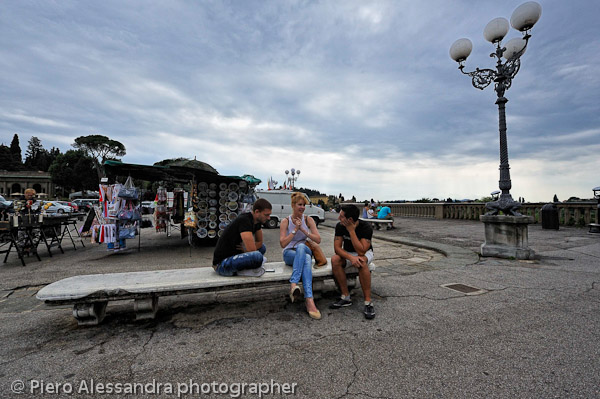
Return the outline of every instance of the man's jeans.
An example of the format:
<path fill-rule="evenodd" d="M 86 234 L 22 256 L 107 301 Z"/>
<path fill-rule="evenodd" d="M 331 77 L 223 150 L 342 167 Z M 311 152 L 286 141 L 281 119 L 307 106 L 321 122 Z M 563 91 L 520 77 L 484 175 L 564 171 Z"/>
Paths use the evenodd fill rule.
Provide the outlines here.
<path fill-rule="evenodd" d="M 304 244 L 299 244 L 296 249 L 287 249 L 283 251 L 283 256 L 285 264 L 294 268 L 290 279 L 290 283 L 298 283 L 301 278 L 304 290 L 304 298 L 313 298 L 312 283 L 312 251 Z"/>
<path fill-rule="evenodd" d="M 222 276 L 232 276 L 236 274 L 238 270 L 249 269 L 254 269 L 260 267 L 263 262 L 263 256 L 266 251 L 264 243 L 259 250 L 235 255 L 227 258 L 217 265 L 216 272 Z"/>

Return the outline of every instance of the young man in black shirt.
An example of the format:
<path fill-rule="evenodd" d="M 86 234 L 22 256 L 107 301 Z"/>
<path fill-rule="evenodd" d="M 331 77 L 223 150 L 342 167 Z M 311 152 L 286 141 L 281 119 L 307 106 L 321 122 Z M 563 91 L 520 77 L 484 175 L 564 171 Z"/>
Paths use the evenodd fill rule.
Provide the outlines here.
<path fill-rule="evenodd" d="M 263 238 L 261 225 L 270 219 L 272 209 L 272 205 L 265 199 L 259 199 L 254 203 L 252 212 L 240 214 L 224 231 L 222 235 L 219 239 L 213 255 L 213 267 L 221 276 L 232 276 L 236 274 L 254 276 L 261 276 L 265 270 L 261 267 L 263 263 L 263 256 L 266 251 L 266 247 L 263 243 Z"/>
<path fill-rule="evenodd" d="M 369 265 L 373 258 L 373 248 L 371 244 L 372 235 L 373 231 L 369 223 L 359 220 L 359 209 L 354 205 L 344 205 L 341 209 L 338 218 L 340 222 L 336 225 L 335 232 L 334 246 L 335 254 L 331 259 L 332 268 L 334 276 L 341 290 L 342 296 L 338 301 L 330 305 L 330 308 L 335 309 L 352 305 L 347 284 L 346 274 L 344 268 L 348 266 L 352 266 L 357 268 L 365 303 L 364 313 L 366 319 L 373 319 L 375 315 L 374 307 L 371 301 L 371 274 L 369 269 Z"/>

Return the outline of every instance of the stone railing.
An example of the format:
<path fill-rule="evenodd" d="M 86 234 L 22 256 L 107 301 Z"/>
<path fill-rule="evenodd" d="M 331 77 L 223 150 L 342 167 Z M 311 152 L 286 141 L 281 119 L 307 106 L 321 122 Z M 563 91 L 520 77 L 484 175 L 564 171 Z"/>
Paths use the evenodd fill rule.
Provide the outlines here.
<path fill-rule="evenodd" d="M 479 216 L 486 213 L 485 203 L 475 202 L 467 203 L 390 203 L 382 204 L 389 206 L 395 216 L 404 217 L 416 217 L 425 218 L 479 220 Z M 577 225 L 582 226 L 592 223 L 599 223 L 599 215 L 598 204 L 595 202 L 570 202 L 566 203 L 556 203 L 559 213 L 559 223 L 562 225 Z M 541 223 L 541 207 L 547 203 L 524 203 L 519 211 L 524 215 L 533 216 L 536 223 Z M 357 205 L 362 212 L 363 203 L 357 203 Z"/>

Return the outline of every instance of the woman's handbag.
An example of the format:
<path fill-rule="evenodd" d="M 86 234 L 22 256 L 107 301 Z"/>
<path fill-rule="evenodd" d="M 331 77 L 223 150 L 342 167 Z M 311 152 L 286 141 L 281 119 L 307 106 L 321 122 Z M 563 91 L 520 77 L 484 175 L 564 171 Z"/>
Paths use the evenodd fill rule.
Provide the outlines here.
<path fill-rule="evenodd" d="M 120 240 L 125 239 L 130 239 L 135 238 L 136 232 L 136 227 L 123 227 L 119 228 L 119 233 L 118 235 Z"/>
<path fill-rule="evenodd" d="M 131 177 L 130 175 L 121 189 L 120 189 L 118 193 L 118 197 L 121 198 L 126 199 L 137 200 L 139 197 L 139 193 L 138 189 L 133 186 L 133 181 Z"/>
<path fill-rule="evenodd" d="M 315 260 L 315 266 L 317 267 L 321 267 L 326 265 L 327 263 L 327 258 L 326 258 L 324 253 L 318 244 L 310 240 L 306 240 L 305 244 L 306 244 L 311 251 Z"/>
<path fill-rule="evenodd" d="M 142 219 L 138 208 L 133 206 L 132 204 L 126 204 L 124 208 L 117 215 L 120 220 L 129 221 L 138 221 Z"/>

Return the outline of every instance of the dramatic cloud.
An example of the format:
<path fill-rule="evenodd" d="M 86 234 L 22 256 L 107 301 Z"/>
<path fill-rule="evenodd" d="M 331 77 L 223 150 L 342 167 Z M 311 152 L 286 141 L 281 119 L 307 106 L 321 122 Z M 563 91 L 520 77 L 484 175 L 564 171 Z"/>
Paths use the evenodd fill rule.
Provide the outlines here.
<path fill-rule="evenodd" d="M 87 1 L 20 1 L 4 2 L 0 20 L 0 142 L 8 144 L 16 132 L 23 143 L 36 135 L 47 149 L 55 145 L 65 152 L 79 135 L 102 134 L 123 142 L 127 149 L 126 162 L 150 164 L 162 159 L 183 156 L 208 162 L 224 175 L 251 173 L 265 181 L 271 176 L 283 183 L 285 170 L 294 167 L 302 171 L 298 185 L 359 199 L 482 198 L 498 187 L 498 118 L 493 88 L 475 90 L 447 53 L 455 38 L 470 37 L 475 47 L 465 69 L 493 68 L 492 45 L 483 39 L 482 30 L 491 18 L 510 15 L 522 1 L 343 1 Z M 544 9 L 512 87 L 506 94 L 509 152 L 514 196 L 533 201 L 549 201 L 555 193 L 563 200 L 570 196 L 591 197 L 591 188 L 599 185 L 600 106 L 597 100 L 600 84 L 600 28 L 595 20 L 600 8 L 598 1 L 539 1 Z M 513 29 L 508 38 L 519 35 Z"/>

